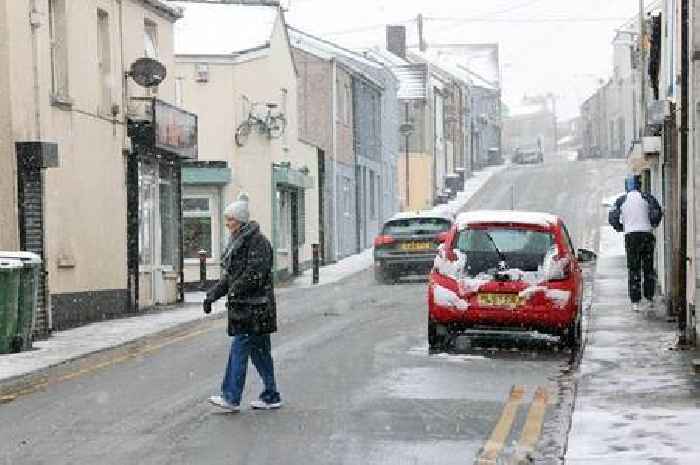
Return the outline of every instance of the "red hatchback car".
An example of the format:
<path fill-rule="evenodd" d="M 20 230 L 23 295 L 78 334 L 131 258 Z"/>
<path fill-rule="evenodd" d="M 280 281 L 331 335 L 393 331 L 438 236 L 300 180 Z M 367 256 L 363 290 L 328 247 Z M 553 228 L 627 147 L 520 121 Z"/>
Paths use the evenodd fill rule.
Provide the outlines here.
<path fill-rule="evenodd" d="M 577 255 L 565 225 L 559 217 L 544 213 L 509 211 L 475 211 L 459 215 L 440 248 L 429 280 L 428 299 L 429 315 L 428 332 L 429 346 L 432 351 L 444 349 L 452 336 L 465 329 L 534 330 L 560 337 L 561 343 L 572 348 L 578 347 L 581 337 L 583 278 L 580 263 L 595 260 L 595 253 L 581 249 Z"/>

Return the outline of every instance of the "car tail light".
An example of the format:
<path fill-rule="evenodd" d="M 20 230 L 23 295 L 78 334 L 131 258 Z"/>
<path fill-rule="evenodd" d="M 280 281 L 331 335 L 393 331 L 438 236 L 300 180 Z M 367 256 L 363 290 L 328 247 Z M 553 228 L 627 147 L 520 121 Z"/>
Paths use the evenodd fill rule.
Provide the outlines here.
<path fill-rule="evenodd" d="M 449 238 L 449 231 L 444 231 L 440 233 L 439 233 L 436 238 L 439 243 L 446 243 Z"/>
<path fill-rule="evenodd" d="M 395 238 L 389 235 L 381 235 L 377 237 L 376 237 L 374 241 L 374 245 L 375 247 L 379 247 L 392 244 L 396 242 Z"/>
<path fill-rule="evenodd" d="M 570 264 L 569 260 L 565 259 L 558 260 L 554 260 L 548 270 L 547 275 L 547 281 L 562 281 L 568 279 L 570 275 Z"/>

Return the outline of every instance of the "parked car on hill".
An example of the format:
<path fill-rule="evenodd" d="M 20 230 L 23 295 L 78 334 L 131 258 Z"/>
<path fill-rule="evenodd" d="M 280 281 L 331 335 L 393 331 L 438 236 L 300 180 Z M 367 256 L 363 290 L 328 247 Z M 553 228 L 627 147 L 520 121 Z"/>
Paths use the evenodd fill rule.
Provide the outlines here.
<path fill-rule="evenodd" d="M 454 335 L 466 329 L 536 331 L 558 336 L 563 345 L 573 348 L 578 347 L 581 337 L 583 279 L 580 262 L 595 260 L 595 253 L 581 249 L 576 253 L 564 222 L 557 216 L 544 213 L 501 211 L 476 211 L 459 215 L 440 247 L 429 279 L 428 298 L 428 342 L 431 350 L 442 350 Z"/>
<path fill-rule="evenodd" d="M 377 282 L 382 284 L 393 283 L 403 275 L 414 274 L 428 275 L 432 267 L 438 247 L 453 224 L 453 218 L 447 213 L 432 211 L 425 212 L 414 212 L 400 213 L 385 222 L 380 235 L 374 240 L 374 273 Z"/>
<path fill-rule="evenodd" d="M 513 163 L 520 164 L 543 163 L 543 154 L 540 150 L 536 149 L 518 149 L 516 148 L 513 154 L 512 161 Z"/>

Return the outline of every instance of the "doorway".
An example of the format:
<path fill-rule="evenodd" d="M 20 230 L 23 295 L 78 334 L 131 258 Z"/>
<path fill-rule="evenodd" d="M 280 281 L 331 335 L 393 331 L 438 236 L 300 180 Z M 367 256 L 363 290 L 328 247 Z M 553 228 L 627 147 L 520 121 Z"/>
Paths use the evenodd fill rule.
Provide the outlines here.
<path fill-rule="evenodd" d="M 151 307 L 155 305 L 165 305 L 175 303 L 178 298 L 178 289 L 177 285 L 180 253 L 179 241 L 180 215 L 177 167 L 170 163 L 152 158 L 144 158 L 139 161 L 138 174 L 138 241 L 139 275 L 138 295 L 139 307 Z"/>

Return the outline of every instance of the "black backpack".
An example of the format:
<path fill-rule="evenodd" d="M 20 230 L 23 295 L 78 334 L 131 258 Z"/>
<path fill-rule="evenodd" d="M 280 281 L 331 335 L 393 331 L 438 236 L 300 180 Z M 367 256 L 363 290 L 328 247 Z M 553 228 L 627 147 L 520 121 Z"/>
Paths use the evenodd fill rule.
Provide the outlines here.
<path fill-rule="evenodd" d="M 621 212 L 621 207 L 626 199 L 626 195 L 623 195 L 616 200 L 613 208 L 611 208 L 608 214 L 608 223 L 612 226 L 615 231 L 619 232 L 623 232 L 624 228 L 620 220 Z"/>
<path fill-rule="evenodd" d="M 659 226 L 663 218 L 663 212 L 661 207 L 655 197 L 647 193 L 643 193 L 642 196 L 647 202 L 649 206 L 649 218 L 651 225 L 655 228 Z"/>

